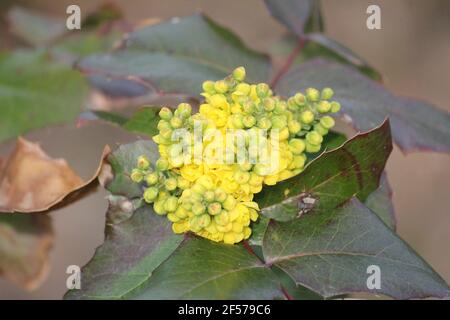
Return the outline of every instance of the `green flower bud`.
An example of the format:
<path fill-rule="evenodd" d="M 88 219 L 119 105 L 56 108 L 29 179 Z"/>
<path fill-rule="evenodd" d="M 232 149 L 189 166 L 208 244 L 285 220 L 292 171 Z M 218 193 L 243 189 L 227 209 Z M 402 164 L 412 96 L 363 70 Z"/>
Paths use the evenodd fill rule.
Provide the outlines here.
<path fill-rule="evenodd" d="M 197 225 L 201 228 L 203 229 L 209 226 L 211 222 L 211 218 L 208 214 L 204 214 L 198 217 L 197 218 Z"/>
<path fill-rule="evenodd" d="M 314 88 L 308 88 L 306 91 L 306 97 L 309 101 L 314 102 L 318 102 L 320 98 L 320 94 L 318 90 Z"/>
<path fill-rule="evenodd" d="M 335 124 L 335 122 L 333 118 L 329 116 L 324 116 L 324 117 L 320 119 L 320 123 L 324 128 L 328 129 L 332 128 Z"/>
<path fill-rule="evenodd" d="M 184 190 L 188 188 L 189 188 L 190 184 L 190 182 L 186 179 L 180 176 L 180 177 L 177 178 L 177 185 L 180 189 Z"/>
<path fill-rule="evenodd" d="M 159 200 L 155 202 L 153 206 L 155 212 L 159 215 L 164 215 L 168 212 L 165 209 L 165 201 L 163 200 Z"/>
<path fill-rule="evenodd" d="M 321 98 L 325 100 L 328 100 L 332 98 L 334 94 L 334 91 L 330 88 L 324 88 L 321 93 Z"/>
<path fill-rule="evenodd" d="M 220 80 L 215 82 L 214 87 L 215 91 L 222 94 L 227 92 L 229 88 L 229 87 L 226 81 L 224 80 Z"/>
<path fill-rule="evenodd" d="M 300 154 L 305 150 L 305 142 L 301 139 L 291 139 L 289 142 L 289 147 L 292 153 L 295 154 L 299 155 Z"/>
<path fill-rule="evenodd" d="M 191 209 L 194 214 L 195 215 L 197 216 L 202 214 L 204 213 L 206 209 L 204 205 L 200 202 L 195 202 L 192 206 L 192 208 Z"/>
<path fill-rule="evenodd" d="M 209 214 L 212 215 L 218 215 L 222 210 L 222 205 L 218 202 L 214 202 L 209 204 L 207 209 Z"/>
<path fill-rule="evenodd" d="M 142 170 L 146 170 L 148 169 L 150 165 L 149 160 L 144 156 L 142 155 L 138 157 L 137 162 L 137 167 Z"/>
<path fill-rule="evenodd" d="M 171 121 L 170 119 L 170 125 L 173 127 L 171 128 L 177 129 L 182 127 L 183 125 L 183 120 L 178 117 L 172 117 Z"/>
<path fill-rule="evenodd" d="M 323 139 L 322 135 L 315 131 L 312 131 L 306 134 L 306 140 L 309 144 L 314 145 L 319 145 L 322 143 Z"/>
<path fill-rule="evenodd" d="M 258 96 L 258 97 L 262 98 L 266 97 L 269 93 L 270 88 L 269 87 L 266 83 L 258 83 L 256 87 L 256 92 Z"/>
<path fill-rule="evenodd" d="M 286 117 L 284 116 L 273 116 L 271 120 L 272 124 L 272 128 L 277 129 L 282 129 L 287 126 Z"/>
<path fill-rule="evenodd" d="M 134 169 L 133 169 L 130 176 L 132 181 L 138 183 L 140 183 L 142 181 L 144 176 L 141 170 L 136 168 Z"/>
<path fill-rule="evenodd" d="M 295 102 L 296 102 L 298 106 L 302 106 L 304 105 L 306 101 L 305 100 L 305 96 L 303 94 L 299 93 L 298 93 L 294 95 Z"/>
<path fill-rule="evenodd" d="M 227 193 L 223 190 L 219 188 L 215 190 L 215 200 L 216 200 L 222 203 L 222 202 L 226 200 L 227 196 Z"/>
<path fill-rule="evenodd" d="M 265 98 L 263 101 L 264 109 L 269 112 L 274 110 L 276 105 L 275 100 L 271 98 Z"/>
<path fill-rule="evenodd" d="M 180 221 L 180 218 L 177 217 L 176 214 L 172 213 L 168 213 L 167 215 L 167 219 L 170 221 L 175 223 L 176 222 Z"/>
<path fill-rule="evenodd" d="M 315 131 L 321 135 L 324 136 L 328 134 L 328 129 L 324 128 L 320 123 L 318 123 L 314 125 L 314 131 Z"/>
<path fill-rule="evenodd" d="M 173 212 L 177 209 L 178 205 L 178 198 L 173 196 L 169 196 L 171 197 L 168 197 L 165 203 L 165 210 L 169 212 Z"/>
<path fill-rule="evenodd" d="M 172 191 L 176 189 L 177 187 L 177 179 L 175 178 L 169 178 L 165 180 L 164 185 L 165 187 L 168 191 Z"/>
<path fill-rule="evenodd" d="M 250 85 L 246 83 L 241 83 L 237 85 L 236 88 L 235 92 L 238 92 L 245 96 L 249 94 L 250 92 Z"/>
<path fill-rule="evenodd" d="M 175 212 L 175 214 L 178 218 L 183 219 L 187 217 L 188 215 L 187 210 L 184 208 L 180 206 L 180 208 L 179 206 Z"/>
<path fill-rule="evenodd" d="M 256 122 L 256 120 L 253 116 L 249 115 L 248 115 L 244 117 L 242 123 L 243 121 L 243 123 L 246 128 L 250 128 L 254 126 Z"/>
<path fill-rule="evenodd" d="M 158 188 L 154 187 L 150 187 L 146 189 L 143 195 L 144 200 L 148 203 L 152 203 L 157 197 L 159 192 Z"/>
<path fill-rule="evenodd" d="M 320 113 L 325 113 L 329 112 L 331 108 L 331 104 L 327 101 L 323 100 L 324 101 L 320 101 L 317 105 L 317 111 Z"/>
<path fill-rule="evenodd" d="M 336 113 L 340 111 L 341 107 L 340 103 L 338 102 L 333 101 L 332 103 L 331 101 L 331 111 L 332 113 Z"/>
<path fill-rule="evenodd" d="M 180 103 L 177 108 L 175 112 L 175 116 L 176 115 L 183 118 L 187 118 L 191 115 L 192 111 L 192 108 L 190 104 L 186 103 Z"/>
<path fill-rule="evenodd" d="M 164 139 L 167 140 L 171 141 L 170 140 L 172 136 L 173 131 L 170 129 L 164 129 L 162 130 L 161 130 L 159 135 Z"/>
<path fill-rule="evenodd" d="M 309 124 L 313 122 L 314 120 L 314 115 L 312 111 L 306 110 L 300 114 L 300 120 L 305 124 Z"/>
<path fill-rule="evenodd" d="M 170 123 L 168 121 L 164 120 L 161 120 L 158 122 L 157 129 L 160 131 L 164 129 L 171 129 Z"/>
<path fill-rule="evenodd" d="M 167 120 L 167 121 L 171 119 L 173 115 L 171 110 L 169 108 L 165 107 L 164 107 L 159 111 L 159 115 L 161 119 Z"/>
<path fill-rule="evenodd" d="M 169 162 L 165 159 L 161 158 L 156 161 L 156 168 L 160 171 L 164 171 L 168 170 L 169 166 Z"/>
<path fill-rule="evenodd" d="M 215 197 L 215 195 L 214 191 L 210 190 L 209 190 L 205 192 L 203 196 L 205 200 L 205 201 L 210 202 L 214 201 Z"/>
<path fill-rule="evenodd" d="M 258 127 L 261 129 L 267 130 L 271 128 L 272 124 L 270 120 L 266 117 L 261 117 L 258 121 Z"/>
<path fill-rule="evenodd" d="M 236 200 L 232 195 L 228 195 L 226 199 L 223 203 L 223 208 L 228 211 L 234 209 L 236 205 Z"/>
<path fill-rule="evenodd" d="M 283 101 L 278 101 L 276 104 L 274 111 L 274 113 L 278 114 L 280 115 L 285 113 L 287 109 L 287 104 Z"/>
<path fill-rule="evenodd" d="M 232 74 L 234 79 L 237 81 L 241 81 L 245 80 L 246 75 L 246 71 L 244 67 L 243 68 L 242 66 L 235 69 Z"/>
<path fill-rule="evenodd" d="M 294 97 L 292 97 L 287 100 L 287 105 L 289 110 L 293 111 L 297 110 L 299 106 L 298 105 L 296 102 Z"/>
<path fill-rule="evenodd" d="M 319 145 L 315 145 L 311 144 L 307 141 L 306 142 L 306 152 L 311 153 L 316 153 L 320 151 L 321 147 L 320 143 Z"/>
<path fill-rule="evenodd" d="M 154 172 L 153 173 L 149 173 L 145 178 L 147 185 L 151 186 L 152 185 L 156 184 L 158 181 L 159 180 L 158 173 Z"/>
<path fill-rule="evenodd" d="M 243 184 L 247 182 L 250 178 L 250 174 L 246 171 L 236 171 L 233 176 L 234 180 L 239 184 Z"/>
<path fill-rule="evenodd" d="M 240 170 L 244 171 L 248 171 L 251 170 L 252 166 L 253 166 L 252 164 L 248 162 L 246 162 L 239 164 L 239 166 Z"/>
<path fill-rule="evenodd" d="M 250 114 L 254 112 L 255 110 L 255 106 L 253 102 L 251 101 L 246 101 L 243 106 L 243 108 L 244 112 Z"/>
<path fill-rule="evenodd" d="M 288 122 L 288 127 L 289 131 L 291 134 L 295 134 L 299 132 L 301 129 L 301 125 L 298 121 L 292 120 Z"/>
<path fill-rule="evenodd" d="M 230 219 L 229 220 L 229 215 L 227 211 L 222 211 L 221 213 L 215 216 L 214 217 L 214 221 L 219 225 L 224 226 L 228 224 Z"/>
<path fill-rule="evenodd" d="M 203 82 L 202 87 L 205 93 L 214 94 L 215 92 L 215 88 L 214 90 L 215 84 L 213 81 L 208 81 L 210 80 Z"/>

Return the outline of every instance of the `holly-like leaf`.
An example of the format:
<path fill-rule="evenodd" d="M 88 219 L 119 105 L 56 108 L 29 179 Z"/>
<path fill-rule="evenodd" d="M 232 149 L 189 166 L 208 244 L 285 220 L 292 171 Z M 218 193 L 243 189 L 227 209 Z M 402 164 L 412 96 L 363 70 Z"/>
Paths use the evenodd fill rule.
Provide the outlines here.
<path fill-rule="evenodd" d="M 369 130 L 382 121 L 385 117 L 389 117 L 391 123 L 393 139 L 403 151 L 426 150 L 445 152 L 450 152 L 450 115 L 425 102 L 395 96 L 379 84 L 362 75 L 353 68 L 339 64 L 319 59 L 307 62 L 293 68 L 281 78 L 275 89 L 278 94 L 287 96 L 310 87 L 322 88 L 331 87 L 335 92 L 334 98 L 342 104 L 342 111 L 358 130 Z"/>
<path fill-rule="evenodd" d="M 282 221 L 293 220 L 303 213 L 307 214 L 309 211 L 333 209 L 343 204 L 355 195 L 363 201 L 378 187 L 381 175 L 388 157 L 392 149 L 389 123 L 387 119 L 381 126 L 371 131 L 359 134 L 349 140 L 339 148 L 325 152 L 309 164 L 302 173 L 271 187 L 266 187 L 256 196 L 256 200 L 262 209 L 261 213 L 270 218 Z"/>
<path fill-rule="evenodd" d="M 149 280 L 133 298 L 140 299 L 280 299 L 284 297 L 278 280 L 271 270 L 255 256 L 240 245 L 228 245 L 192 236 L 186 239 L 171 257 L 157 269 Z"/>
<path fill-rule="evenodd" d="M 121 299 L 130 297 L 137 290 L 144 286 L 153 276 L 154 271 L 170 256 L 183 240 L 183 236 L 174 234 L 171 228 L 171 224 L 166 217 L 156 215 L 150 206 L 145 206 L 136 210 L 131 218 L 123 222 L 112 225 L 107 225 L 105 242 L 97 249 L 93 258 L 82 270 L 82 289 L 70 291 L 66 294 L 65 299 Z"/>
<path fill-rule="evenodd" d="M 65 65 L 54 62 L 44 52 L 16 51 L 12 53 L 0 55 L 0 104 L 1 108 L 0 127 L 0 142 L 33 129 L 41 128 L 46 125 L 63 123 L 73 121 L 81 110 L 87 94 L 87 86 L 82 76 Z"/>
<path fill-rule="evenodd" d="M 159 109 L 158 107 L 143 107 L 133 114 L 133 116 L 127 122 L 123 124 L 123 128 L 131 132 L 139 134 L 143 134 L 149 137 L 155 136 L 158 132 L 157 126 L 159 119 L 158 113 Z"/>
<path fill-rule="evenodd" d="M 394 298 L 405 299 L 432 297 L 450 297 L 450 289 L 443 279 L 406 244 L 369 209 L 359 202 L 356 198 L 352 198 L 349 202 L 333 210 L 318 210 L 292 221 L 286 222 L 271 221 L 264 239 L 263 250 L 266 263 L 274 265 L 283 270 L 298 284 L 306 287 L 327 298 L 343 294 L 364 292 L 389 295 Z M 381 283 L 380 289 L 368 289 L 369 275 L 367 270 L 371 266 L 379 267 Z"/>
<path fill-rule="evenodd" d="M 19 7 L 15 7 L 8 11 L 7 17 L 12 33 L 27 43 L 34 46 L 46 46 L 60 37 L 68 31 L 65 25 L 64 20 L 42 15 L 37 12 L 27 9 Z"/>
<path fill-rule="evenodd" d="M 304 33 L 305 26 L 310 18 L 313 11 L 314 5 L 315 0 L 285 0 L 281 1 L 277 0 L 265 0 L 265 3 L 273 17 L 285 26 L 292 32 L 298 36 L 302 36 Z"/>
<path fill-rule="evenodd" d="M 184 18 L 176 18 L 160 24 L 144 27 L 133 32 L 125 39 L 121 49 L 113 53 L 90 56 L 81 61 L 78 66 L 84 72 L 99 79 L 103 77 L 126 80 L 126 87 L 117 90 L 135 91 L 133 84 L 141 91 L 143 84 L 147 89 L 146 94 L 182 93 L 197 97 L 201 89 L 201 83 L 207 79 L 220 79 L 231 73 L 233 69 L 241 65 L 246 67 L 249 81 L 254 82 L 262 81 L 267 79 L 270 64 L 268 57 L 248 48 L 230 31 L 218 25 L 204 15 L 198 14 Z"/>
<path fill-rule="evenodd" d="M 26 289 L 27 290 L 35 290 L 45 280 L 50 267 L 49 262 L 49 252 L 53 244 L 53 232 L 50 217 L 43 215 L 13 214 L 0 214 L 0 275 Z"/>
<path fill-rule="evenodd" d="M 141 155 L 146 155 L 153 165 L 159 157 L 158 149 L 156 145 L 153 141 L 141 140 L 134 143 L 122 145 L 113 152 L 107 157 L 107 161 L 112 167 L 114 174 L 114 178 L 105 186 L 112 194 L 124 196 L 130 199 L 141 197 L 143 192 L 140 185 L 137 184 L 131 180 L 130 176 L 132 169 L 136 167 L 136 159 Z"/>
<path fill-rule="evenodd" d="M 395 212 L 392 201 L 392 191 L 388 181 L 385 171 L 381 177 L 379 188 L 370 194 L 365 201 L 365 205 L 380 217 L 381 220 L 392 229 L 395 230 L 396 226 Z"/>

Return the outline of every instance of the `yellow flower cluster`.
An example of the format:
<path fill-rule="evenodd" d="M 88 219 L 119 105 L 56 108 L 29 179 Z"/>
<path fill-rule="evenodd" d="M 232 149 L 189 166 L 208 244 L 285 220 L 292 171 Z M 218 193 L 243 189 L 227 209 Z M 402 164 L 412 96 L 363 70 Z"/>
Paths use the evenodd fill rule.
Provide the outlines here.
<path fill-rule="evenodd" d="M 203 82 L 205 102 L 200 105 L 198 113 L 193 114 L 190 104 L 182 103 L 173 111 L 167 107 L 160 109 L 159 134 L 153 138 L 159 147 L 160 157 L 153 167 L 143 155 L 137 159 L 137 166 L 131 174 L 132 181 L 145 184 L 144 201 L 153 204 L 155 213 L 166 216 L 173 223 L 172 228 L 175 233 L 192 232 L 214 241 L 234 244 L 250 237 L 251 233 L 250 223 L 258 218 L 258 205 L 252 201 L 254 194 L 260 192 L 264 184 L 271 185 L 300 173 L 303 169 L 307 159 L 306 154 L 320 151 L 323 138 L 334 125 L 334 119 L 327 114 L 338 112 L 340 108 L 339 102 L 330 101 L 334 93 L 329 87 L 319 91 L 313 88 L 306 89 L 305 95 L 297 93 L 286 101 L 274 95 L 267 84 L 249 84 L 245 82 L 245 69 L 241 66 L 223 80 Z M 232 131 L 243 135 L 242 143 L 225 138 Z M 244 159 L 239 159 L 239 152 L 243 148 Z"/>

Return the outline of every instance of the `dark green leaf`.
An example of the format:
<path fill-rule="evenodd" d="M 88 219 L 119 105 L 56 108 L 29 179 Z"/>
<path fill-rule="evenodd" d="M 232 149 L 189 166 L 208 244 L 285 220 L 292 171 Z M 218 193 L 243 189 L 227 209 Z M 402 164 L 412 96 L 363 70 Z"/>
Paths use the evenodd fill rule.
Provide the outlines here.
<path fill-rule="evenodd" d="M 270 65 L 268 57 L 249 49 L 232 33 L 203 15 L 195 15 L 181 19 L 175 18 L 167 22 L 156 25 L 144 27 L 130 34 L 125 41 L 121 50 L 108 54 L 90 56 L 80 62 L 79 68 L 90 75 L 103 76 L 110 76 L 115 79 L 127 79 L 134 82 L 141 89 L 144 83 L 147 87 L 147 94 L 182 93 L 198 97 L 202 82 L 209 79 L 216 80 L 225 76 L 241 65 L 246 67 L 249 81 L 254 82 L 267 80 Z"/>
<path fill-rule="evenodd" d="M 263 250 L 266 263 L 275 265 L 286 272 L 298 284 L 306 287 L 327 298 L 342 294 L 367 292 L 386 295 L 400 299 L 406 299 L 432 297 L 448 297 L 450 293 L 449 287 L 411 248 L 400 239 L 372 212 L 355 198 L 343 206 L 335 209 L 318 210 L 293 221 L 283 223 L 274 221 L 270 223 L 264 239 Z M 381 289 L 368 289 L 367 283 L 369 275 L 367 269 L 371 265 L 379 266 L 381 273 Z"/>
<path fill-rule="evenodd" d="M 365 201 L 365 205 L 380 217 L 381 220 L 392 229 L 395 230 L 396 228 L 396 224 L 395 213 L 392 201 L 392 192 L 385 172 L 381 177 L 380 184 L 379 188 L 370 194 Z"/>
<path fill-rule="evenodd" d="M 314 7 L 314 0 L 286 0 L 282 1 L 276 0 L 265 0 L 265 3 L 273 17 L 285 26 L 292 32 L 298 36 L 302 36 L 304 34 L 304 30 L 305 26 L 310 18 L 312 12 Z"/>
<path fill-rule="evenodd" d="M 279 299 L 283 298 L 278 280 L 271 270 L 264 265 L 259 259 L 240 245 L 231 245 L 221 244 L 192 236 L 184 241 L 172 256 L 159 267 L 138 294 L 132 298 L 141 299 Z"/>
<path fill-rule="evenodd" d="M 395 96 L 379 84 L 362 75 L 353 68 L 323 60 L 314 60 L 293 68 L 280 79 L 276 88 L 277 93 L 287 96 L 311 86 L 316 88 L 331 87 L 335 92 L 335 99 L 342 104 L 342 113 L 347 115 L 357 129 L 362 130 L 369 130 L 389 116 L 391 122 L 393 139 L 403 151 L 424 150 L 429 150 L 445 152 L 450 152 L 450 115 L 436 108 L 432 105 L 421 101 Z"/>
<path fill-rule="evenodd" d="M 127 121 L 123 126 L 123 128 L 131 132 L 139 134 L 143 134 L 151 137 L 157 134 L 158 132 L 157 126 L 159 119 L 158 113 L 159 109 L 158 107 L 143 107 L 135 113 L 130 120 Z"/>
<path fill-rule="evenodd" d="M 338 148 L 324 153 L 308 165 L 303 172 L 272 187 L 266 187 L 256 196 L 256 200 L 262 209 L 261 213 L 267 217 L 282 221 L 292 220 L 299 216 L 301 209 L 306 207 L 306 199 L 310 199 L 314 202 L 308 211 L 333 209 L 343 204 L 355 195 L 363 201 L 378 187 L 381 175 L 388 157 L 392 149 L 389 122 L 385 121 L 383 125 L 371 131 L 357 135 Z"/>
<path fill-rule="evenodd" d="M 171 224 L 166 217 L 156 215 L 150 206 L 145 206 L 138 209 L 131 218 L 121 223 L 107 226 L 105 243 L 97 249 L 93 258 L 82 270 L 81 282 L 82 286 L 80 290 L 69 291 L 66 295 L 65 299 L 118 299 L 127 298 L 146 284 L 153 276 L 153 272 L 173 253 L 183 240 L 183 236 L 174 234 L 171 228 Z"/>
<path fill-rule="evenodd" d="M 73 121 L 81 110 L 87 94 L 87 86 L 82 76 L 65 65 L 54 62 L 45 54 L 41 52 L 17 51 L 12 53 L 0 55 L 0 104 L 1 108 L 0 127 L 0 141 L 19 135 L 33 129 L 41 128 L 45 125 L 63 123 Z"/>
<path fill-rule="evenodd" d="M 10 27 L 13 34 L 33 46 L 46 46 L 64 34 L 67 30 L 63 20 L 45 16 L 31 10 L 19 7 L 15 7 L 8 12 L 8 18 Z"/>
<path fill-rule="evenodd" d="M 122 145 L 107 157 L 107 161 L 112 167 L 114 174 L 114 178 L 106 187 L 112 194 L 125 196 L 130 199 L 141 197 L 143 192 L 140 185 L 131 180 L 130 176 L 132 169 L 136 167 L 137 158 L 141 155 L 146 155 L 153 165 L 159 157 L 158 149 L 156 145 L 153 141 L 144 140 L 140 140 L 130 144 Z"/>

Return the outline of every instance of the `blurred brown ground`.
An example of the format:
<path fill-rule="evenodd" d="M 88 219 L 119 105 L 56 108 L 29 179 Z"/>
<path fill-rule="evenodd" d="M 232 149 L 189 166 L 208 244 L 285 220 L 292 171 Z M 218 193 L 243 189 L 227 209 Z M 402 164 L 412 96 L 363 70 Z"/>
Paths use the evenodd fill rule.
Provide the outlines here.
<path fill-rule="evenodd" d="M 450 112 L 450 0 L 402 0 L 392 1 L 370 0 L 323 0 L 327 34 L 347 45 L 377 68 L 384 76 L 385 85 L 395 93 L 425 99 Z M 388 174 L 394 193 L 394 202 L 397 215 L 399 234 L 450 284 L 450 156 L 432 153 L 415 153 L 405 156 L 396 147 L 388 163 Z M 17 298 L 60 298 L 65 291 L 66 267 L 70 264 L 84 265 L 93 254 L 94 249 L 103 242 L 104 215 L 106 208 L 105 192 L 100 190 L 70 207 L 60 209 L 52 213 L 57 242 L 52 253 L 52 272 L 43 286 L 34 292 L 27 293 L 0 279 L 0 299 Z M 261 0 L 245 0 L 214 1 L 174 0 L 154 1 L 144 0 L 117 0 L 127 19 L 133 22 L 153 17 L 164 18 L 188 15 L 201 9 L 220 23 L 234 30 L 250 46 L 263 51 L 284 32 L 283 27 L 271 19 Z M 101 128 L 95 128 L 77 135 L 71 127 L 59 127 L 56 134 L 45 129 L 33 134 L 29 137 L 40 141 L 51 155 L 68 157 L 72 159 L 81 153 L 80 160 L 72 163 L 76 171 L 86 178 L 92 173 L 104 143 L 132 141 L 134 137 L 124 133 L 106 131 Z M 103 1 L 91 0 L 37 0 L 10 1 L 8 2 L 26 5 L 63 17 L 68 4 L 79 4 L 83 13 L 94 9 Z M 382 10 L 382 30 L 371 31 L 366 28 L 366 8 L 371 4 L 379 4 Z M 63 137 L 74 133 L 73 142 L 70 146 L 54 137 Z M 2 154 L 9 149 L 9 145 L 0 148 Z"/>

